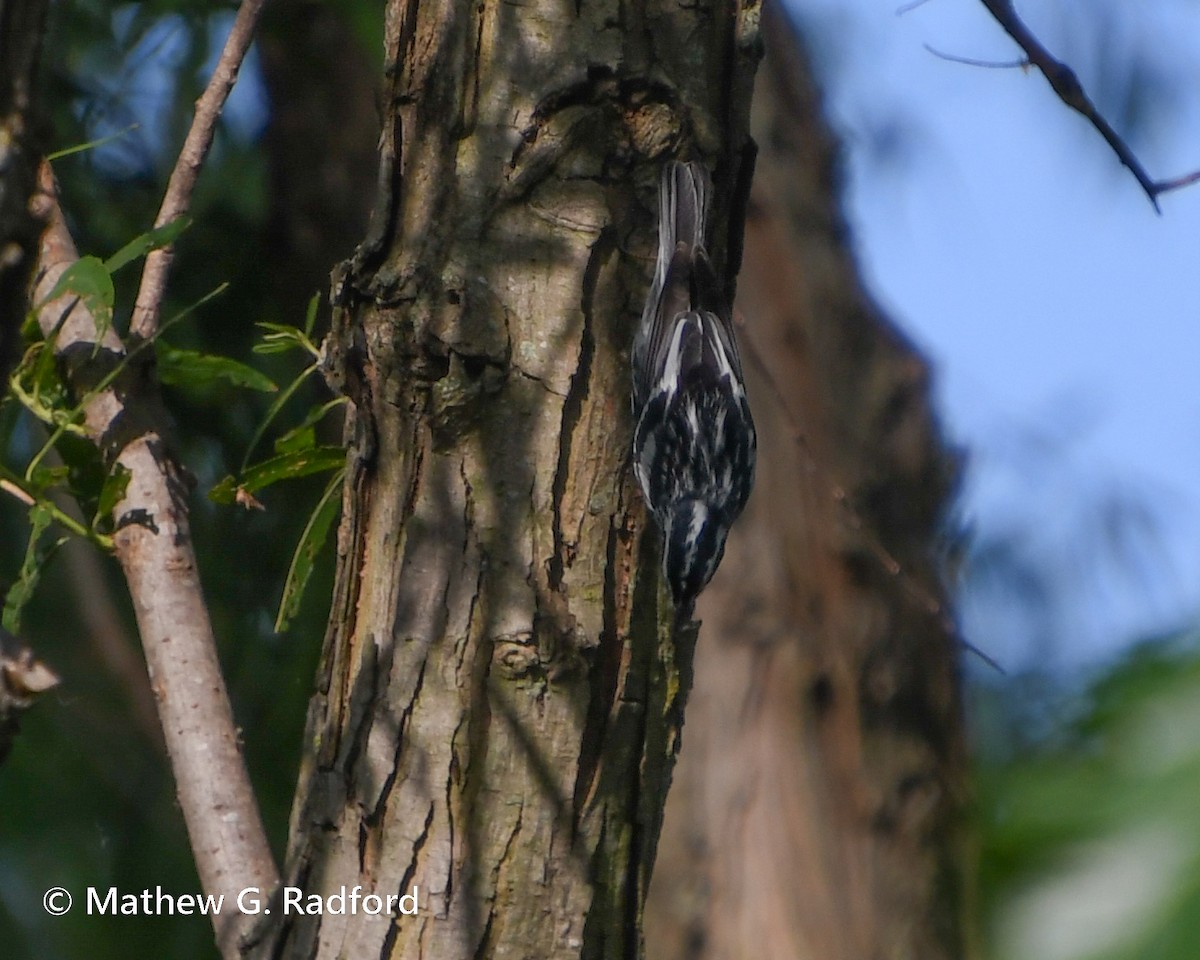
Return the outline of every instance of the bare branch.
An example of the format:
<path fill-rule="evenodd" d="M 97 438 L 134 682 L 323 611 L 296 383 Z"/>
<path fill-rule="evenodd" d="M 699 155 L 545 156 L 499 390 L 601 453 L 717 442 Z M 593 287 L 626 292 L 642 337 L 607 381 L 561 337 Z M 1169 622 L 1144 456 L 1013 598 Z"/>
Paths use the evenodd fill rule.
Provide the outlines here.
<path fill-rule="evenodd" d="M 1163 181 L 1159 181 L 1156 185 L 1160 193 L 1179 189 L 1190 185 L 1200 181 L 1200 169 L 1189 174 L 1176 178 Z"/>
<path fill-rule="evenodd" d="M 938 58 L 950 62 L 990 69 L 1024 69 L 1030 66 L 1028 59 L 1022 59 L 1010 61 L 990 61 L 956 55 L 941 51 L 926 43 L 923 45 L 926 51 Z"/>
<path fill-rule="evenodd" d="M 91 394 L 84 405 L 84 427 L 110 464 L 119 463 L 131 473 L 126 495 L 115 509 L 114 551 L 128 581 L 164 736 L 201 883 L 206 893 L 225 895 L 226 909 L 213 918 L 219 947 L 226 958 L 238 957 L 238 941 L 253 920 L 232 908 L 232 896 L 247 886 L 271 890 L 279 881 L 241 753 L 198 575 L 188 522 L 186 484 L 170 454 L 156 393 L 144 370 L 132 370 L 111 387 Z M 101 370 L 125 360 L 125 347 L 110 326 L 101 335 L 93 318 L 77 298 L 69 294 L 42 304 L 65 269 L 79 257 L 58 205 L 54 179 L 48 164 L 42 165 L 38 206 L 48 225 L 42 238 L 34 296 L 40 326 L 54 348 L 77 395 L 85 395 Z"/>
<path fill-rule="evenodd" d="M 187 212 L 200 170 L 213 140 L 217 120 L 237 79 L 239 69 L 248 49 L 265 0 L 243 0 L 215 69 L 204 92 L 197 102 L 194 118 L 172 173 L 155 224 L 157 228 L 175 220 Z M 151 251 L 146 260 L 131 320 L 130 332 L 143 339 L 151 338 L 157 329 L 168 276 L 173 258 L 173 244 Z"/>
<path fill-rule="evenodd" d="M 1041 72 L 1060 100 L 1069 107 L 1084 116 L 1101 135 L 1122 164 L 1130 171 L 1144 191 L 1157 212 L 1161 212 L 1158 202 L 1159 195 L 1200 180 L 1200 171 L 1173 180 L 1159 181 L 1151 177 L 1129 147 L 1094 106 L 1073 70 L 1052 56 L 1018 16 L 1011 0 L 981 0 L 985 8 L 1025 53 L 1029 63 Z"/>

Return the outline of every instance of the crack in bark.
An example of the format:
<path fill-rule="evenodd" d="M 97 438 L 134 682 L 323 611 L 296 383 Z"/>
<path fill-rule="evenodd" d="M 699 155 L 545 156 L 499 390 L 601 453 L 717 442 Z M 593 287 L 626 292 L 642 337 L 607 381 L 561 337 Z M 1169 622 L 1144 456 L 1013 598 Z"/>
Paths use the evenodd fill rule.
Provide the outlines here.
<path fill-rule="evenodd" d="M 642 800 L 647 763 L 647 730 L 649 710 L 641 704 L 638 714 L 637 742 L 641 745 L 641 755 L 637 775 L 630 779 L 629 811 L 630 847 L 626 863 L 626 878 L 623 890 L 624 929 L 626 934 L 625 955 L 629 958 L 641 958 L 640 943 L 640 921 L 645 890 L 641 881 L 643 874 L 649 877 L 650 865 L 643 862 L 643 850 L 645 825 L 641 820 Z"/>
<path fill-rule="evenodd" d="M 593 329 L 595 298 L 598 276 L 603 261 L 614 247 L 612 227 L 604 227 L 592 244 L 583 276 L 581 298 L 582 327 L 578 362 L 562 410 L 562 425 L 559 438 L 559 459 L 552 485 L 552 518 L 553 552 L 549 565 L 549 586 L 556 592 L 562 592 L 566 563 L 564 555 L 566 547 L 562 526 L 562 502 L 565 495 L 570 467 L 571 449 L 576 429 L 580 423 L 590 387 L 591 368 L 596 346 Z"/>
<path fill-rule="evenodd" d="M 464 501 L 462 515 L 463 526 L 462 553 L 465 568 L 467 564 L 467 558 L 471 556 L 473 543 L 477 550 L 478 545 L 473 536 L 475 508 L 473 487 L 470 481 L 465 456 L 459 464 L 464 493 Z M 479 562 L 475 585 L 468 603 L 467 615 L 461 645 L 455 644 L 455 674 L 461 688 L 461 674 L 459 668 L 465 659 L 463 655 L 469 644 L 477 606 L 482 592 L 484 563 Z M 449 598 L 447 585 L 446 603 L 447 607 L 447 621 L 449 618 Z"/>
<path fill-rule="evenodd" d="M 611 520 L 607 539 L 603 594 L 602 629 L 589 675 L 590 692 L 587 718 L 582 736 L 572 802 L 572 833 L 577 836 L 583 812 L 594 792 L 601 755 L 618 680 L 621 641 L 617 633 L 616 608 L 616 554 L 620 531 Z"/>
<path fill-rule="evenodd" d="M 366 815 L 365 820 L 372 828 L 381 823 L 384 811 L 399 774 L 400 760 L 409 721 L 424 684 L 428 659 L 424 659 L 421 663 L 411 696 L 401 713 L 397 726 L 394 760 L 391 770 L 380 790 L 380 794 L 372 810 Z"/>
<path fill-rule="evenodd" d="M 526 371 L 514 363 L 509 368 L 523 378 L 535 383 L 547 392 L 555 396 L 565 399 L 569 396 L 569 392 L 565 392 L 555 389 L 546 379 Z"/>
<path fill-rule="evenodd" d="M 335 760 L 334 767 L 342 771 L 347 796 L 354 796 L 355 768 L 363 749 L 372 724 L 373 708 L 378 692 L 378 649 L 372 636 L 368 636 L 367 642 L 370 646 L 364 657 L 349 699 L 348 710 L 352 732 L 349 738 L 343 741 L 346 753 L 339 762 Z M 355 697 L 355 691 L 363 691 L 366 687 L 366 694 Z"/>
<path fill-rule="evenodd" d="M 428 837 L 434 818 L 434 806 L 430 804 L 421 833 L 414 839 L 412 855 L 398 888 L 398 896 L 404 896 L 408 890 L 410 882 L 415 875 L 420 853 Z M 386 934 L 382 942 L 381 949 L 379 954 L 380 960 L 390 960 L 400 929 L 398 917 L 393 916 Z"/>
<path fill-rule="evenodd" d="M 521 20 L 502 8 L 395 0 L 387 23 L 394 164 L 397 221 L 379 267 L 378 287 L 409 298 L 403 310 L 355 304 L 376 355 L 371 375 L 381 436 L 370 530 L 362 584 L 344 587 L 361 605 L 354 633 L 341 632 L 333 682 L 347 693 L 330 734 L 362 739 L 354 796 L 342 798 L 336 770 L 313 806 L 337 819 L 335 831 L 301 846 L 315 862 L 313 885 L 339 883 L 358 842 L 360 873 L 374 867 L 379 887 L 437 886 L 423 917 L 385 921 L 339 949 L 481 960 L 498 955 L 636 960 L 640 936 L 627 922 L 640 916 L 648 871 L 636 861 L 653 847 L 671 734 L 661 729 L 675 671 L 659 627 L 657 557 L 648 569 L 636 534 L 644 518 L 624 466 L 628 436 L 626 346 L 635 291 L 644 279 L 633 258 L 650 245 L 645 200 L 651 164 L 674 150 L 716 156 L 722 150 L 720 68 L 674 88 L 633 71 L 671 77 L 684 61 L 718 59 L 732 14 L 654 7 L 655 28 L 680 27 L 679 44 L 699 42 L 701 52 L 663 47 L 659 70 L 638 43 L 591 35 L 597 10 L 554 20 L 544 48 L 519 35 Z M 392 624 L 394 689 L 370 724 L 348 705 L 368 628 L 386 637 Z M 511 101 L 493 95 L 492 80 L 513 85 Z M 358 822 L 344 809 L 356 800 L 369 812 Z M 527 894 L 526 885 L 552 893 L 545 905 Z M 640 4 L 623 15 L 642 24 L 648 15 Z M 384 685 L 382 652 L 373 685 Z M 571 73 L 557 74 L 559 52 Z M 552 229 L 539 218 L 559 212 Z"/>
<path fill-rule="evenodd" d="M 454 882 L 455 872 L 454 866 L 455 836 L 454 790 L 456 777 L 462 777 L 464 773 L 454 746 L 455 741 L 466 719 L 462 718 L 450 738 L 450 757 L 445 784 L 444 800 L 446 805 L 447 833 L 447 841 L 450 852 L 451 868 L 447 871 L 444 895 L 448 905 L 453 899 L 455 886 Z"/>
<path fill-rule="evenodd" d="M 373 471 L 368 464 L 356 459 L 353 478 L 354 492 L 347 514 L 350 532 L 346 538 L 354 541 L 349 550 L 354 559 L 341 572 L 335 585 L 335 609 L 343 610 L 343 615 L 330 621 L 332 625 L 323 650 L 318 688 L 327 701 L 321 743 L 330 745 L 324 760 L 319 763 L 319 770 L 333 772 L 342 749 L 346 712 L 352 709 L 353 690 L 340 690 L 331 710 L 328 705 L 335 675 L 349 682 L 349 673 L 342 664 L 342 659 L 349 654 L 358 631 L 358 614 L 363 571 L 366 559 L 366 528 L 372 503 L 373 482 L 367 482 Z M 423 474 L 424 451 L 417 441 L 417 429 L 414 425 L 409 435 L 407 448 L 413 455 L 404 501 L 404 508 L 410 515 L 414 509 Z M 339 549 L 343 533 L 339 529 Z"/>
<path fill-rule="evenodd" d="M 462 110 L 463 122 L 463 136 L 474 130 L 477 119 L 481 88 L 481 56 L 483 49 L 484 28 L 487 6 L 481 2 L 470 6 L 471 13 L 477 21 L 474 50 L 468 54 L 468 58 L 472 63 L 469 106 L 465 103 Z"/>
<path fill-rule="evenodd" d="M 495 916 L 496 903 L 500 888 L 500 876 L 508 863 L 513 846 L 523 824 L 524 803 L 519 806 L 514 825 L 496 862 L 497 866 L 493 872 L 492 881 L 493 891 L 488 903 L 488 912 L 472 960 L 485 960 Z"/>
<path fill-rule="evenodd" d="M 489 636 L 488 624 L 485 619 L 478 627 L 479 640 L 474 651 L 474 667 L 470 674 L 470 701 L 451 739 L 452 763 L 459 764 L 461 783 L 460 799 L 465 811 L 466 824 L 463 863 L 467 878 L 466 909 L 470 931 L 477 928 L 475 889 L 471 886 L 479 864 L 471 859 L 478 856 L 478 837 L 477 802 L 481 778 L 478 771 L 486 769 L 491 725 L 491 706 L 489 698 L 488 683 L 496 645 Z M 468 651 L 482 595 L 485 576 L 484 563 L 480 562 L 476 574 L 476 583 L 469 602 L 466 631 Z M 458 736 L 465 724 L 467 739 L 466 763 L 459 761 L 455 746 Z M 449 892 L 453 890 L 453 869 L 446 884 Z M 470 542 L 470 526 L 466 534 Z M 453 863 L 453 845 L 451 855 Z"/>

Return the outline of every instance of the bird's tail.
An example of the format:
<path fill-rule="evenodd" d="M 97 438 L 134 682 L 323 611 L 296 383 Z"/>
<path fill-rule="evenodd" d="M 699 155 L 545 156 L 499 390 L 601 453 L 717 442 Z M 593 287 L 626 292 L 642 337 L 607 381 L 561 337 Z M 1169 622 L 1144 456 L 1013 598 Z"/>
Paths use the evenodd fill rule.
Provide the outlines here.
<path fill-rule="evenodd" d="M 690 249 L 703 248 L 705 243 L 705 228 L 711 191 L 711 181 L 707 170 L 702 163 L 672 161 L 664 167 L 660 181 L 660 201 L 659 244 L 657 262 L 657 274 L 660 289 L 678 242 L 683 241 Z"/>
<path fill-rule="evenodd" d="M 707 256 L 699 253 L 703 246 L 709 200 L 712 190 L 709 174 L 703 164 L 672 161 L 663 167 L 660 178 L 658 251 L 654 278 L 646 300 L 632 352 L 634 409 L 638 416 L 655 382 L 660 376 L 672 341 L 676 320 L 680 312 L 692 309 L 693 274 L 698 263 L 707 264 Z M 682 241 L 687 250 L 677 251 L 677 244 Z"/>

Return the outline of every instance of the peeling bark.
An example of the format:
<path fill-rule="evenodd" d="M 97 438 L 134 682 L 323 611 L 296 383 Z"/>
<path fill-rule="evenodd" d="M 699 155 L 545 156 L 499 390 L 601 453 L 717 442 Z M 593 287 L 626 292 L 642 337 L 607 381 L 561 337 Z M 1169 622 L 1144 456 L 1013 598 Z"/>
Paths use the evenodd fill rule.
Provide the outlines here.
<path fill-rule="evenodd" d="M 417 916 L 283 916 L 261 949 L 274 957 L 639 958 L 641 914 L 690 679 L 691 635 L 671 640 L 669 602 L 660 594 L 657 552 L 626 464 L 629 443 L 628 350 L 653 266 L 657 170 L 671 156 L 692 155 L 712 165 L 723 198 L 746 176 L 749 99 L 758 50 L 756 5 L 584 4 L 393 0 L 387 11 L 388 102 L 377 203 L 369 235 L 334 285 L 341 309 L 326 349 L 331 380 L 353 400 L 352 438 L 333 612 L 309 724 L 310 741 L 293 815 L 286 881 L 321 895 L 358 884 L 380 895 L 420 892 Z M 723 203 L 715 235 L 724 236 L 732 209 Z"/>
<path fill-rule="evenodd" d="M 755 97 L 754 133 L 762 144 L 746 226 L 746 257 L 738 293 L 748 387 L 759 428 L 758 487 L 729 541 L 724 564 L 697 607 L 706 623 L 684 750 L 668 809 L 659 877 L 651 897 L 650 954 L 663 960 L 884 960 L 960 960 L 966 953 L 967 858 L 961 828 L 967 773 L 957 674 L 957 645 L 935 562 L 955 469 L 932 416 L 926 363 L 864 294 L 839 204 L 836 156 L 805 59 L 787 21 L 774 10 L 764 23 L 768 52 Z"/>

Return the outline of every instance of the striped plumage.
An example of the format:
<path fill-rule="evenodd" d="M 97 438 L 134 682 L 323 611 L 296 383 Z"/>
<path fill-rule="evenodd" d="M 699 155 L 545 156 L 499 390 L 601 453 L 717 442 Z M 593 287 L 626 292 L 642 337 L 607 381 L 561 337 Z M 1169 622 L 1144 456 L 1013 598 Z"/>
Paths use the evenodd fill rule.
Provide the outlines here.
<path fill-rule="evenodd" d="M 663 535 L 663 570 L 672 592 L 678 618 L 690 618 L 694 601 L 715 572 L 722 558 L 728 529 L 742 511 L 754 482 L 755 432 L 746 397 L 731 315 L 704 245 L 711 181 L 702 164 L 671 162 L 664 168 L 660 183 L 659 242 L 655 275 L 633 348 L 634 470 Z"/>

